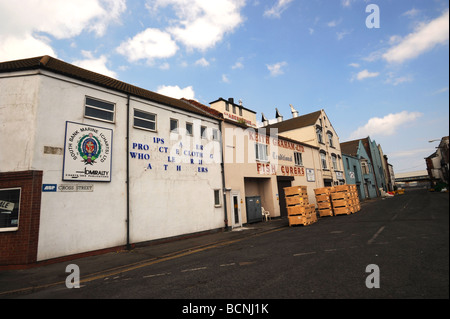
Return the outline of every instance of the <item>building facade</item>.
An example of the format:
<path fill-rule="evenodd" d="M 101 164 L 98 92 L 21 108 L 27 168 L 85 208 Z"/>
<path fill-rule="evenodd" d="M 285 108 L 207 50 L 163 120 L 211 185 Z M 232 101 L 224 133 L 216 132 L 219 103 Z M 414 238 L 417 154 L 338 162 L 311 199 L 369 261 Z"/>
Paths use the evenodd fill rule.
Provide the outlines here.
<path fill-rule="evenodd" d="M 332 126 L 331 122 L 323 109 L 315 112 L 299 116 L 297 111 L 291 105 L 292 118 L 285 120 L 278 110 L 276 111 L 277 122 L 272 124 L 263 121 L 263 128 L 277 130 L 278 135 L 313 145 L 319 149 L 321 177 L 325 186 L 330 186 L 344 184 L 346 183 L 340 147 L 339 136 Z"/>
<path fill-rule="evenodd" d="M 26 264 L 66 256 L 98 251 L 166 238 L 223 228 L 225 216 L 221 197 L 223 184 L 221 163 L 220 120 L 211 114 L 184 101 L 170 98 L 77 67 L 47 56 L 0 63 L 0 204 L 5 207 L 0 208 L 0 265 Z"/>
<path fill-rule="evenodd" d="M 222 134 L 225 180 L 225 197 L 227 210 L 227 218 L 229 227 L 239 227 L 245 224 L 262 220 L 261 207 L 270 212 L 271 217 L 282 217 L 287 216 L 284 188 L 292 186 L 306 186 L 309 202 L 315 204 L 314 188 L 324 187 L 322 169 L 318 166 L 320 162 L 319 148 L 314 146 L 278 135 L 276 131 L 253 127 L 252 123 L 256 123 L 256 113 L 240 105 L 235 105 L 236 111 L 240 106 L 244 111 L 240 117 L 234 118 L 224 115 Z M 233 99 L 219 99 L 211 103 L 211 109 L 221 112 L 226 109 L 226 102 L 231 111 L 233 106 Z"/>
<path fill-rule="evenodd" d="M 356 140 L 345 142 L 340 144 L 343 158 L 344 160 L 344 167 L 347 184 L 355 184 L 357 187 L 359 196 L 361 200 L 377 197 L 377 191 L 374 172 L 373 171 L 373 167 L 370 158 L 363 145 L 361 140 Z"/>

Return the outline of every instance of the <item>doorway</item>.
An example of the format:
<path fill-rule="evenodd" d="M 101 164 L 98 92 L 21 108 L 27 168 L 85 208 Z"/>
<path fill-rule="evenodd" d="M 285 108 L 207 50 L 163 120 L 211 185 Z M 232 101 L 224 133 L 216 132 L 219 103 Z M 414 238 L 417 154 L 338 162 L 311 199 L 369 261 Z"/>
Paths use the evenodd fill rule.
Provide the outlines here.
<path fill-rule="evenodd" d="M 231 192 L 231 196 L 232 210 L 232 217 L 231 215 L 232 221 L 232 228 L 241 227 L 242 225 L 241 216 L 240 193 L 238 192 Z"/>
<path fill-rule="evenodd" d="M 277 180 L 278 194 L 280 210 L 280 217 L 286 217 L 287 215 L 287 210 L 286 205 L 284 188 L 286 187 L 290 187 L 292 186 L 292 182 L 294 179 L 294 177 L 288 177 L 290 176 L 285 177 L 281 176 L 277 176 Z"/>

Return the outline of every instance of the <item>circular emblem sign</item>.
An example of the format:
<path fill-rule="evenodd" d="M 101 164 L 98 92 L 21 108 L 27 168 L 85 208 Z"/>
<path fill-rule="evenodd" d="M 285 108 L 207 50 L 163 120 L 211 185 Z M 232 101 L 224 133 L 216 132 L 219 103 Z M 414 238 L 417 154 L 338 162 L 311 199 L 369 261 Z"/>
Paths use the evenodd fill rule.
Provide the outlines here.
<path fill-rule="evenodd" d="M 100 155 L 102 151 L 101 145 L 99 140 L 91 133 L 89 135 L 85 135 L 81 137 L 78 143 L 78 150 L 80 155 L 83 159 L 85 164 L 89 164 L 91 165 L 95 163 L 95 161 Z"/>

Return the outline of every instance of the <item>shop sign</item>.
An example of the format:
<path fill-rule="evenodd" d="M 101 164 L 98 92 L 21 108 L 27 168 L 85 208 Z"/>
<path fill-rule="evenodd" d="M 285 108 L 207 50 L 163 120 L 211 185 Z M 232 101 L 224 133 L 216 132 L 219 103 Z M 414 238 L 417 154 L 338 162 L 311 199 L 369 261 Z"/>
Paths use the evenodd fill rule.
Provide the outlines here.
<path fill-rule="evenodd" d="M 111 163 L 113 131 L 110 129 L 84 124 L 66 121 L 63 171 L 63 180 L 68 181 L 86 181 L 107 182 L 111 182 Z"/>

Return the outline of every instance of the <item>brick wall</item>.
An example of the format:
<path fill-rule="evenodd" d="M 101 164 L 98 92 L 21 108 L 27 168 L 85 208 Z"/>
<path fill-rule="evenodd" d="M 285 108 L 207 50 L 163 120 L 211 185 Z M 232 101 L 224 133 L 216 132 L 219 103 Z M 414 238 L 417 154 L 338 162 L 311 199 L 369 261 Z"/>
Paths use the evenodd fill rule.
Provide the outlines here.
<path fill-rule="evenodd" d="M 21 195 L 19 217 L 18 230 L 12 231 L 0 232 L 0 266 L 5 265 L 24 265 L 36 262 L 39 232 L 40 215 L 42 184 L 42 171 L 24 171 L 20 172 L 14 172 L 0 173 L 0 189 L 21 187 Z"/>

